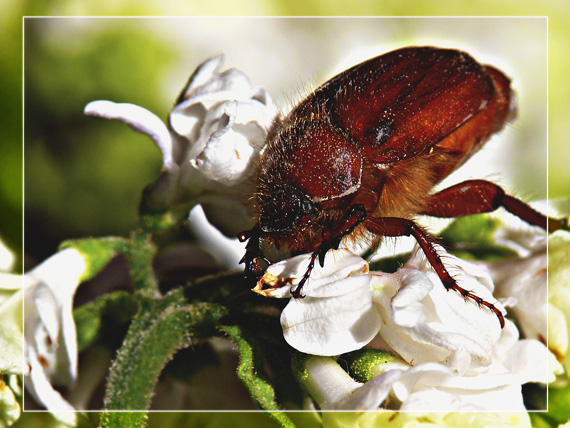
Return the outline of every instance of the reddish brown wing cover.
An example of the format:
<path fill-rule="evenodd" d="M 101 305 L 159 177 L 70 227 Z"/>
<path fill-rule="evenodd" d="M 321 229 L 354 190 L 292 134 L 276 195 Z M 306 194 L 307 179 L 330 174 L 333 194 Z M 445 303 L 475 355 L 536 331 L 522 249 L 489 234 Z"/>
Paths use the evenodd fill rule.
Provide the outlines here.
<path fill-rule="evenodd" d="M 416 47 L 397 50 L 361 63 L 336 76 L 318 89 L 298 107 L 298 114 L 303 114 L 305 109 L 311 105 L 325 103 L 324 113 L 333 125 L 355 142 L 368 160 L 375 163 L 393 162 L 413 157 L 430 149 L 439 141 L 483 110 L 494 95 L 493 83 L 483 67 L 467 54 L 459 51 L 426 47 Z"/>

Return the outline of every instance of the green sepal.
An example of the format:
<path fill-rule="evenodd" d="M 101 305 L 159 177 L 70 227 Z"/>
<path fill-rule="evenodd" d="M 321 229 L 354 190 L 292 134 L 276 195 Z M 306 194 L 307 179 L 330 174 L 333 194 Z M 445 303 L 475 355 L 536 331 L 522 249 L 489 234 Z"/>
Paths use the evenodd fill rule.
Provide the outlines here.
<path fill-rule="evenodd" d="M 291 362 L 292 371 L 295 378 L 299 384 L 303 385 L 308 378 L 309 375 L 306 369 L 308 362 L 314 355 L 311 355 L 295 351 L 293 354 Z"/>
<path fill-rule="evenodd" d="M 369 267 L 369 271 L 376 271 L 388 273 L 394 273 L 404 265 L 410 257 L 410 252 L 405 254 L 397 255 L 398 256 L 388 257 L 384 258 L 370 262 Z"/>
<path fill-rule="evenodd" d="M 177 226 L 185 217 L 176 214 L 171 211 L 163 211 L 165 212 L 153 213 L 144 213 L 139 218 L 138 227 L 145 232 L 154 234 L 166 232 Z"/>
<path fill-rule="evenodd" d="M 344 354 L 340 359 L 339 364 L 346 369 L 352 378 L 359 382 L 364 383 L 369 381 L 380 373 L 384 372 L 388 367 L 392 368 L 396 359 L 391 353 L 384 351 L 372 349 L 364 349 Z"/>

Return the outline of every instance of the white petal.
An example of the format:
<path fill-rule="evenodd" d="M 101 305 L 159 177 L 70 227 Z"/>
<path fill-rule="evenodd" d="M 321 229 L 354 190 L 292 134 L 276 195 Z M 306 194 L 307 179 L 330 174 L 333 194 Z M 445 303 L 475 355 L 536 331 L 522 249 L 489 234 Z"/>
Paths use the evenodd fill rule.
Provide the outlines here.
<path fill-rule="evenodd" d="M 513 298 L 515 302 L 510 311 L 515 317 L 520 325 L 525 336 L 529 338 L 547 338 L 548 320 L 547 312 L 548 304 L 547 269 L 548 264 L 546 244 L 541 248 L 536 248 L 528 257 L 508 259 L 488 264 L 497 287 L 496 295 L 501 298 Z"/>
<path fill-rule="evenodd" d="M 400 379 L 402 374 L 402 370 L 390 370 L 377 376 L 345 397 L 335 405 L 335 410 L 353 411 L 374 410 L 378 408 L 387 397 L 394 383 Z"/>
<path fill-rule="evenodd" d="M 412 327 L 425 319 L 424 312 L 424 305 L 419 302 L 428 295 L 434 285 L 424 273 L 415 270 L 401 269 L 401 278 L 402 286 L 398 292 L 393 298 L 391 302 L 391 306 L 394 320 L 396 324 L 405 327 Z"/>
<path fill-rule="evenodd" d="M 288 343 L 299 351 L 316 355 L 336 355 L 361 348 L 369 342 L 377 334 L 379 326 L 379 317 L 372 303 L 369 289 L 370 275 L 361 275 L 346 278 L 327 285 L 337 290 L 343 290 L 342 294 L 337 294 L 330 297 L 314 297 L 307 295 L 302 299 L 293 298 L 282 312 L 281 321 L 285 338 Z"/>
<path fill-rule="evenodd" d="M 184 98 L 188 98 L 191 94 L 192 90 L 205 84 L 215 75 L 216 72 L 222 65 L 224 58 L 223 54 L 215 57 L 208 59 L 201 64 L 197 68 L 192 75 L 184 91 Z"/>
<path fill-rule="evenodd" d="M 539 382 L 543 384 L 553 381 L 555 377 L 552 371 L 557 369 L 557 366 L 549 367 L 549 351 L 542 343 L 537 340 L 529 339 L 519 340 L 510 350 L 503 363 L 507 369 L 518 377 L 518 383 L 522 384 L 530 382 Z"/>
<path fill-rule="evenodd" d="M 448 412 L 459 411 L 501 411 L 526 412 L 522 398 L 520 386 L 515 384 L 489 390 L 475 392 L 449 389 L 434 389 L 434 388 L 422 390 L 412 393 L 408 399 L 404 402 L 400 409 L 402 411 Z"/>
<path fill-rule="evenodd" d="M 212 226 L 206 218 L 204 211 L 201 206 L 197 206 L 190 212 L 189 221 L 189 227 L 196 237 L 200 245 L 211 253 L 219 264 L 229 271 L 234 271 L 239 269 L 239 261 L 243 255 L 243 244 L 236 239 L 230 239 L 221 234 L 219 230 Z M 235 216 L 235 210 L 231 209 L 230 214 Z"/>
<path fill-rule="evenodd" d="M 2 426 L 7 427 L 11 426 L 18 420 L 21 415 L 21 410 L 20 405 L 15 395 L 13 390 L 4 383 L 3 379 L 0 388 L 0 409 L 2 409 L 1 417 L 2 419 Z"/>
<path fill-rule="evenodd" d="M 127 103 L 116 103 L 109 101 L 95 101 L 88 104 L 85 108 L 84 114 L 109 119 L 117 119 L 129 125 L 136 131 L 150 136 L 161 151 L 163 156 L 163 163 L 166 168 L 170 168 L 173 162 L 173 152 L 172 141 L 169 130 L 160 118 L 148 110 L 136 105 Z"/>
<path fill-rule="evenodd" d="M 32 394 L 38 403 L 42 405 L 47 409 L 51 411 L 75 411 L 75 410 L 52 385 L 43 368 L 39 361 L 38 357 L 33 349 L 29 349 L 27 353 L 28 364 L 30 365 L 30 373 L 26 380 L 26 391 Z"/>
<path fill-rule="evenodd" d="M 368 272 L 368 264 L 364 259 L 345 249 L 331 250 L 326 254 L 323 268 L 317 261 L 312 271 L 309 279 L 305 284 L 303 290 L 303 295 L 309 295 L 313 297 L 331 297 L 346 294 L 347 291 L 342 288 L 337 286 L 331 287 L 333 282 L 352 276 L 356 276 L 364 274 Z M 300 282 L 307 269 L 312 254 L 302 254 L 271 265 L 267 270 L 268 275 L 283 280 L 288 280 L 295 285 Z"/>
<path fill-rule="evenodd" d="M 433 379 L 443 379 L 453 375 L 451 371 L 445 367 L 439 364 L 428 363 L 412 367 L 406 370 L 394 369 L 377 376 L 353 392 L 342 401 L 335 406 L 335 410 L 373 410 L 378 408 L 386 399 L 392 389 L 396 398 L 401 401 L 406 401 L 415 389 L 426 381 L 430 381 Z"/>
<path fill-rule="evenodd" d="M 381 275 L 373 274 L 373 298 L 380 313 L 384 324 L 380 331 L 384 340 L 407 361 L 415 363 L 433 361 L 441 362 L 462 373 L 469 369 L 490 364 L 492 348 L 502 333 L 496 315 L 489 310 L 480 308 L 473 302 L 464 300 L 459 294 L 453 291 L 447 292 L 431 267 L 420 255 L 413 256 L 403 269 L 392 275 Z M 491 302 L 496 303 L 489 290 L 493 288 L 492 282 L 487 274 L 475 265 L 458 260 L 446 254 L 443 258 L 460 285 Z M 429 282 L 434 283 L 431 288 Z"/>

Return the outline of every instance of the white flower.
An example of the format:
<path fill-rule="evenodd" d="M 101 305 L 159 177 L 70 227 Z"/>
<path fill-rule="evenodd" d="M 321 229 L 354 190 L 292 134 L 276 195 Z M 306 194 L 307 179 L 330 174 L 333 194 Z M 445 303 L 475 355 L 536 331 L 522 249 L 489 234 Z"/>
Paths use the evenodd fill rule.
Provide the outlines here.
<path fill-rule="evenodd" d="M 0 329 L 0 374 L 19 375 L 23 375 L 22 358 L 22 342 L 21 340 L 23 331 L 22 320 L 22 285 L 23 281 L 21 276 L 12 274 L 0 273 L 0 324 L 2 327 Z"/>
<path fill-rule="evenodd" d="M 201 204 L 209 221 L 225 234 L 234 237 L 241 231 L 252 226 L 253 214 L 249 198 L 254 190 L 254 174 L 267 134 L 278 112 L 267 92 L 261 88 L 252 87 L 247 77 L 235 68 L 218 73 L 222 60 L 221 56 L 206 61 L 194 72 L 170 115 L 168 128 L 156 115 L 141 107 L 130 104 L 118 104 L 108 101 L 95 101 L 86 106 L 85 113 L 89 115 L 120 120 L 128 124 L 137 131 L 150 136 L 163 153 L 163 172 L 147 193 L 146 202 L 150 208 L 159 210 L 168 209 L 190 210 L 195 204 Z"/>
<path fill-rule="evenodd" d="M 72 314 L 73 296 L 87 269 L 85 258 L 76 249 L 65 249 L 49 258 L 24 276 L 25 344 L 25 357 L 29 371 L 25 379 L 26 390 L 41 404 L 51 411 L 73 411 L 74 407 L 65 400 L 53 385 L 72 387 L 77 377 L 77 347 L 75 326 Z"/>
<path fill-rule="evenodd" d="M 328 252 L 324 269 L 317 266 L 303 289 L 304 299 L 292 299 L 282 313 L 281 320 L 286 341 L 300 351 L 315 355 L 333 355 L 348 352 L 365 346 L 387 350 L 400 357 L 407 366 L 390 369 L 363 385 L 346 378 L 333 387 L 335 377 L 324 373 L 337 363 L 331 360 L 318 360 L 330 368 L 314 367 L 307 381 L 322 399 L 319 405 L 337 409 L 375 409 L 387 398 L 398 403 L 401 410 L 473 410 L 520 411 L 525 409 L 522 398 L 521 385 L 528 382 L 546 382 L 553 377 L 554 366 L 548 373 L 547 363 L 550 352 L 537 340 L 520 340 L 516 326 L 508 320 L 502 330 L 496 314 L 453 291 L 447 292 L 421 251 L 416 250 L 406 265 L 394 274 L 369 273 L 365 261 L 345 250 Z M 504 314 L 504 308 L 492 297 L 493 283 L 487 272 L 478 266 L 446 254 L 438 247 L 445 265 L 461 286 L 496 306 Z M 272 296 L 287 297 L 289 288 L 297 283 L 303 275 L 309 256 L 304 255 L 270 266 L 256 291 Z M 335 391 L 332 397 L 326 391 Z"/>
<path fill-rule="evenodd" d="M 563 365 L 567 374 L 570 369 L 570 355 L 569 351 L 570 325 L 570 232 L 560 230 L 549 235 L 542 229 L 530 226 L 519 219 L 507 214 L 503 214 L 503 225 L 496 233 L 497 241 L 518 251 L 519 257 L 513 257 L 487 264 L 497 288 L 496 295 L 501 298 L 508 298 L 512 307 L 509 312 L 517 321 L 525 337 L 538 339 L 543 342 L 548 341 L 548 347 Z M 562 218 L 570 212 L 570 202 L 566 200 L 555 200 L 548 203 L 544 201 L 532 204 L 534 208 L 544 213 L 548 211 L 553 218 Z M 552 367 L 560 367 L 553 360 Z"/>
<path fill-rule="evenodd" d="M 0 426 L 8 426 L 15 422 L 20 416 L 21 410 L 16 394 L 21 396 L 21 375 L 23 374 L 22 357 L 23 350 L 22 345 L 23 326 L 22 319 L 22 277 L 18 275 L 0 273 L 0 401 Z"/>
<path fill-rule="evenodd" d="M 567 377 L 570 377 L 570 351 L 569 347 L 570 335 L 570 233 L 562 231 L 554 232 L 549 238 L 548 271 L 549 284 L 548 289 L 548 346 L 562 363 L 564 367 Z"/>

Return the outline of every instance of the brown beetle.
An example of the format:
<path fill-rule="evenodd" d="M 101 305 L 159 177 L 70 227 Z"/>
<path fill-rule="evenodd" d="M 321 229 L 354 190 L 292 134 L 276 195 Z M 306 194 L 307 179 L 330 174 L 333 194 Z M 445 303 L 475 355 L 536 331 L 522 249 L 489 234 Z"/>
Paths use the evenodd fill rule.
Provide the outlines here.
<path fill-rule="evenodd" d="M 421 214 L 439 217 L 455 217 L 490 212 L 502 207 L 531 224 L 552 230 L 569 227 L 567 220 L 549 219 L 518 199 L 508 195 L 498 185 L 482 180 L 465 181 L 434 194 L 433 187 L 471 157 L 493 133 L 498 132 L 515 114 L 514 96 L 508 78 L 495 68 L 478 64 L 471 56 L 461 51 L 426 47 L 413 47 L 397 50 L 361 63 L 329 80 L 293 109 L 291 113 L 270 132 L 259 166 L 256 198 L 259 214 L 256 226 L 238 236 L 242 242 L 249 240 L 244 257 L 246 275 L 258 277 L 264 269 L 261 263 L 271 264 L 259 247 L 262 240 L 277 246 L 286 245 L 292 254 L 313 252 L 306 272 L 293 294 L 302 298 L 301 290 L 318 258 L 321 265 L 328 250 L 337 248 L 344 238 L 359 239 L 371 236 L 414 236 L 448 291 L 452 289 L 493 311 L 504 327 L 504 316 L 495 306 L 459 286 L 445 268 L 432 243 L 434 239 L 413 221 L 414 215 Z"/>

